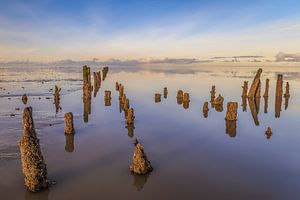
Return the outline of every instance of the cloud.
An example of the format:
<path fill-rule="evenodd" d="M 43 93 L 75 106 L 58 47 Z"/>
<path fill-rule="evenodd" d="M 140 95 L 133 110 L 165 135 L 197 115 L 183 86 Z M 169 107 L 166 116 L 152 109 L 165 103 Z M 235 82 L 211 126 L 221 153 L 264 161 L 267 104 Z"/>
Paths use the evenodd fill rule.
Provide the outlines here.
<path fill-rule="evenodd" d="M 274 57 L 276 58 L 276 62 L 300 62 L 300 53 L 288 54 L 289 53 L 280 52 Z"/>

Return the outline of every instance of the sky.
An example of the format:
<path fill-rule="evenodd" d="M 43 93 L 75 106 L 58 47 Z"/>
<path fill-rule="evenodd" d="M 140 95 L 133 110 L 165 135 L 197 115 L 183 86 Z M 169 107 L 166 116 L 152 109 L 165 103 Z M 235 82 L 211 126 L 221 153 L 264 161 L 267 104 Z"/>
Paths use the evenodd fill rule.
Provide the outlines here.
<path fill-rule="evenodd" d="M 147 60 L 152 59 L 193 59 L 206 60 L 211 58 L 232 60 L 234 56 L 253 56 L 253 62 L 257 59 L 272 60 L 285 59 L 286 54 L 295 56 L 294 61 L 300 62 L 300 0 L 255 0 L 249 1 L 225 0 L 200 0 L 196 1 L 160 0 L 151 0 L 147 1 L 139 0 L 124 1 L 118 0 L 96 1 L 72 0 L 0 0 L 0 61 L 28 60 L 46 62 L 69 59 L 76 60 L 88 60 L 96 58 L 101 60 L 116 59 L 128 60 L 135 59 Z"/>

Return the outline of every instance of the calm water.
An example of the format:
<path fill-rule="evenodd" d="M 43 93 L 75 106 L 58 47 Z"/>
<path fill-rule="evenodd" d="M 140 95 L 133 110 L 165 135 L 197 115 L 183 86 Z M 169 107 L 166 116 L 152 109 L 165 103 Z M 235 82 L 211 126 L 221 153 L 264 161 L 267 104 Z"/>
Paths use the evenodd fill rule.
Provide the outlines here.
<path fill-rule="evenodd" d="M 254 106 L 258 112 L 257 119 L 255 110 L 251 110 L 248 101 L 246 109 L 242 107 L 242 100 L 241 96 L 243 81 L 247 80 L 251 83 L 257 68 L 237 67 L 115 67 L 111 68 L 96 97 L 91 97 L 91 112 L 84 121 L 84 107 L 82 97 L 82 81 L 81 66 L 72 68 L 46 67 L 19 68 L 11 67 L 0 69 L 0 192 L 1 199 L 157 199 L 300 199 L 300 132 L 300 70 L 295 67 L 273 67 L 263 68 L 262 81 L 262 94 L 264 91 L 265 79 L 270 78 L 270 89 L 267 111 L 263 97 Z M 58 183 L 47 190 L 36 194 L 27 192 L 23 184 L 19 151 L 17 142 L 22 134 L 22 113 L 25 106 L 32 106 L 36 128 L 48 169 L 48 178 Z M 142 143 L 155 171 L 148 176 L 134 176 L 128 171 L 134 149 L 133 142 L 135 137 Z M 133 132 L 124 123 L 124 113 L 119 112 L 118 94 L 115 90 L 115 81 L 121 82 L 125 87 L 125 93 L 130 100 L 130 104 L 135 110 L 136 119 Z M 286 109 L 283 100 L 279 119 L 275 117 L 275 90 L 277 73 L 283 73 L 284 84 L 289 80 L 291 96 Z M 210 90 L 212 85 L 216 85 L 216 91 L 224 96 L 224 110 L 219 112 L 209 106 L 208 118 L 204 118 L 202 111 L 203 102 L 210 100 Z M 227 101 L 237 101 L 239 105 L 235 132 L 226 133 L 225 113 Z M 68 111 L 73 111 L 76 132 L 74 136 L 65 137 L 63 115 Z M 179 89 L 189 92 L 191 101 L 188 109 L 176 103 L 176 94 Z M 56 113 L 52 92 L 55 84 L 62 88 L 60 105 L 62 110 Z M 163 93 L 163 87 L 168 87 L 168 97 L 159 103 L 154 102 L 154 93 Z M 112 90 L 112 99 L 111 106 L 105 106 L 103 94 L 105 90 Z M 21 98 L 25 92 L 30 96 L 27 105 L 23 105 Z M 265 131 L 268 126 L 272 127 L 273 134 L 268 140 Z M 92 71 L 101 70 L 92 65 Z"/>

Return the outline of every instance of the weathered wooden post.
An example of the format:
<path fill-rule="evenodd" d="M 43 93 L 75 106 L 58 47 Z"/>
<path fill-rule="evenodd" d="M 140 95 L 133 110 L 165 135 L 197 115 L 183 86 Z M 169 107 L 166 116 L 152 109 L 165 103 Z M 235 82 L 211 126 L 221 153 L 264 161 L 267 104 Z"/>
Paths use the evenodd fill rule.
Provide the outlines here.
<path fill-rule="evenodd" d="M 155 103 L 161 102 L 161 94 L 157 93 L 155 95 Z"/>
<path fill-rule="evenodd" d="M 207 118 L 208 117 L 208 113 L 209 109 L 208 106 L 208 102 L 205 102 L 203 106 L 203 114 L 204 118 Z"/>
<path fill-rule="evenodd" d="M 280 117 L 281 108 L 282 100 L 283 84 L 283 78 L 282 74 L 278 74 L 277 79 L 276 87 L 275 102 L 275 117 L 278 118 Z"/>
<path fill-rule="evenodd" d="M 183 100 L 183 91 L 182 90 L 178 90 L 177 95 L 177 102 L 180 106 L 182 104 Z"/>
<path fill-rule="evenodd" d="M 73 113 L 71 112 L 67 112 L 67 114 L 66 112 L 64 116 L 65 120 L 65 126 L 64 131 L 65 129 L 65 134 L 72 134 L 76 131 L 74 131 L 73 118 Z"/>
<path fill-rule="evenodd" d="M 243 90 L 242 93 L 242 97 L 245 98 L 247 97 L 248 87 L 248 81 L 244 81 L 244 85 L 242 86 Z"/>
<path fill-rule="evenodd" d="M 237 120 L 237 113 L 238 103 L 236 102 L 228 102 L 227 105 L 227 111 L 225 119 L 230 121 L 234 121 Z"/>
<path fill-rule="evenodd" d="M 27 104 L 28 98 L 26 94 L 25 93 L 22 97 L 22 100 L 23 104 Z"/>
<path fill-rule="evenodd" d="M 57 88 L 59 87 L 55 85 L 54 93 L 53 96 L 54 94 L 54 98 L 55 110 L 57 114 L 60 109 L 61 109 L 60 104 L 60 94 L 61 88 Z"/>
<path fill-rule="evenodd" d="M 111 91 L 106 90 L 105 93 L 104 97 L 105 105 L 106 106 L 111 106 L 111 98 L 112 100 L 111 95 Z"/>
<path fill-rule="evenodd" d="M 270 139 L 271 135 L 273 134 L 271 129 L 272 128 L 268 127 L 265 133 L 267 137 L 267 139 Z"/>
<path fill-rule="evenodd" d="M 248 96 L 250 98 L 255 98 L 257 95 L 258 90 L 260 92 L 260 78 L 262 71 L 262 70 L 263 69 L 259 68 L 255 76 L 249 91 Z"/>
<path fill-rule="evenodd" d="M 24 175 L 25 185 L 31 192 L 36 192 L 43 189 L 47 188 L 49 184 L 47 177 L 47 169 L 40 147 L 39 140 L 36 133 L 32 116 L 32 107 L 28 107 L 24 109 L 23 116 L 23 135 L 19 142 L 21 157 L 22 166 L 22 170 Z"/>
<path fill-rule="evenodd" d="M 168 91 L 167 87 L 164 87 L 164 89 L 163 94 L 165 99 L 166 99 L 168 95 Z"/>
<path fill-rule="evenodd" d="M 128 108 L 126 119 L 126 123 L 129 124 L 133 124 L 134 122 L 135 117 L 134 114 L 134 110 L 135 109 L 131 108 L 129 110 Z"/>
<path fill-rule="evenodd" d="M 213 85 L 211 91 L 210 90 L 211 96 L 211 101 L 212 103 L 215 99 L 216 92 L 215 85 Z"/>
<path fill-rule="evenodd" d="M 153 169 L 150 162 L 147 157 L 145 153 L 142 145 L 136 140 L 135 148 L 132 160 L 132 163 L 130 167 L 130 171 L 136 174 L 143 175 L 144 175 L 152 171 Z"/>

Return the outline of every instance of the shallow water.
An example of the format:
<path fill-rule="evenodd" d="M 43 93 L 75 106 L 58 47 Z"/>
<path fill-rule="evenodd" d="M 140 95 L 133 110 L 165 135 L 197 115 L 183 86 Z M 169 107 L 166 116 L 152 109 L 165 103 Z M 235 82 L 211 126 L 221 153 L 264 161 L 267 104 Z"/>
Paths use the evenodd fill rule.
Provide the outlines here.
<path fill-rule="evenodd" d="M 84 116 L 84 107 L 82 97 L 82 81 L 81 66 L 70 69 L 55 67 L 35 67 L 28 69 L 9 67 L 0 69 L 0 149 L 0 196 L 5 199 L 151 199 L 299 199 L 300 173 L 300 137 L 299 133 L 300 123 L 300 73 L 297 67 L 265 67 L 261 78 L 263 95 L 266 77 L 270 79 L 270 88 L 267 113 L 265 113 L 265 102 L 263 97 L 253 108 L 260 108 L 257 117 L 247 101 L 246 111 L 243 112 L 241 93 L 244 80 L 249 81 L 249 88 L 257 68 L 247 67 L 153 67 L 148 66 L 138 67 L 111 67 L 96 97 L 92 97 L 90 114 Z M 47 190 L 36 194 L 28 192 L 23 185 L 23 179 L 17 141 L 22 135 L 22 111 L 27 106 L 32 106 L 36 128 L 48 169 L 48 178 L 58 183 Z M 142 143 L 154 169 L 148 176 L 134 176 L 128 171 L 134 149 L 133 142 L 134 137 Z M 118 94 L 115 90 L 115 81 L 121 82 L 125 87 L 125 93 L 130 100 L 130 104 L 135 110 L 136 119 L 133 132 L 127 129 L 124 120 L 124 113 L 119 112 Z M 275 90 L 277 73 L 283 73 L 284 84 L 289 80 L 291 96 L 286 110 L 283 99 L 279 118 L 275 118 Z M 203 102 L 210 100 L 210 90 L 212 85 L 216 85 L 216 91 L 224 96 L 224 110 L 219 112 L 209 106 L 208 118 L 204 118 L 202 111 Z M 226 105 L 230 101 L 237 101 L 239 106 L 236 129 L 227 134 L 225 121 Z M 76 132 L 74 136 L 65 136 L 63 114 L 69 111 L 73 112 Z M 189 92 L 191 101 L 187 109 L 177 104 L 176 94 L 179 89 Z M 52 93 L 55 84 L 62 88 L 60 105 L 62 109 L 56 114 Z M 163 93 L 163 87 L 168 87 L 168 97 L 157 104 L 154 100 L 154 93 Z M 104 90 L 112 90 L 112 99 L 111 106 L 104 106 Z M 24 93 L 30 94 L 27 105 L 23 105 L 21 98 Z M 273 134 L 268 140 L 265 131 L 268 126 L 272 127 Z M 92 66 L 92 71 L 102 69 Z"/>

